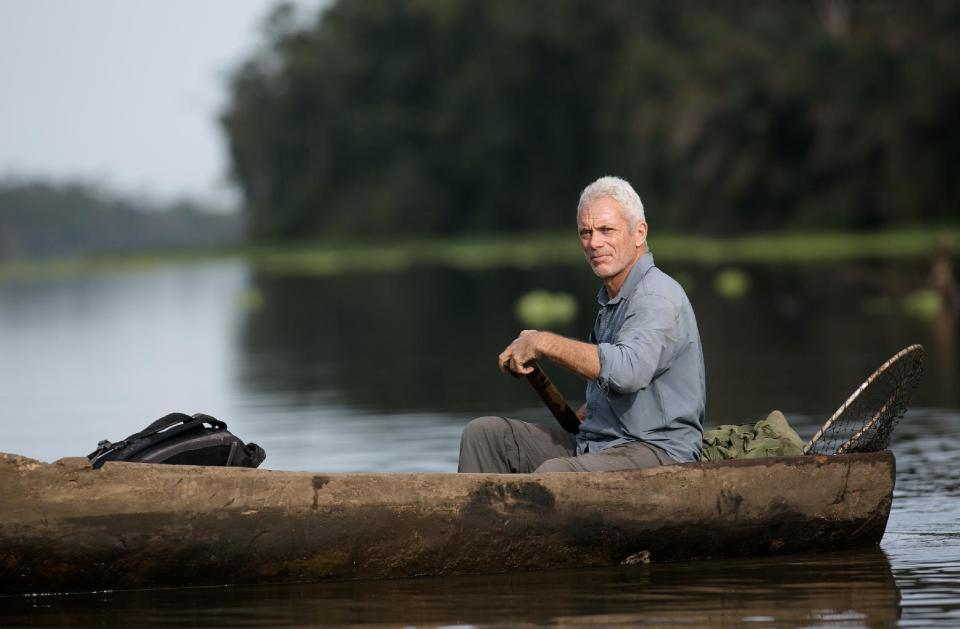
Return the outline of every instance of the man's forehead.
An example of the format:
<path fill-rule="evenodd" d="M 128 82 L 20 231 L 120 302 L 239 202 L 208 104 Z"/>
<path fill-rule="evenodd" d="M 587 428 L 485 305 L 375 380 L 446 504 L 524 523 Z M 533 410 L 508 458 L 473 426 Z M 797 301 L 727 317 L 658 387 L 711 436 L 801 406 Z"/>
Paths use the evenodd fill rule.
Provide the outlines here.
<path fill-rule="evenodd" d="M 615 199 L 608 197 L 601 197 L 586 204 L 578 213 L 577 220 L 578 224 L 587 223 L 617 223 L 626 221 L 625 213 L 622 207 Z"/>

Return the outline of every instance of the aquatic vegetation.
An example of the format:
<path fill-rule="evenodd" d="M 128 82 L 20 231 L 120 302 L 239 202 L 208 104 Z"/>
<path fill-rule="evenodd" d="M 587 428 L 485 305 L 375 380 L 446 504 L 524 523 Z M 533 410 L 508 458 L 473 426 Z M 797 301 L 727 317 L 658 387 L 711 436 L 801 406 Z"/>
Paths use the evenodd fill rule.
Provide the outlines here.
<path fill-rule="evenodd" d="M 922 319 L 929 320 L 934 319 L 940 315 L 944 309 L 944 301 L 940 293 L 932 289 L 926 288 L 913 291 L 905 296 L 901 305 L 903 313 Z"/>
<path fill-rule="evenodd" d="M 567 324 L 575 319 L 577 312 L 577 303 L 572 295 L 562 292 L 553 293 L 543 290 L 534 290 L 524 295 L 516 302 L 515 309 L 516 316 L 526 325 L 536 328 L 548 328 L 552 326 Z"/>
<path fill-rule="evenodd" d="M 318 242 L 293 248 L 257 248 L 248 255 L 258 268 L 265 271 L 316 274 L 329 274 L 349 271 L 366 272 L 394 272 L 413 266 L 434 266 L 468 270 L 499 268 L 532 268 L 555 265 L 583 264 L 583 255 L 576 238 L 568 232 L 494 235 L 369 243 L 350 246 Z M 698 262 L 710 265 L 741 263 L 798 264 L 848 260 L 921 257 L 931 255 L 936 249 L 939 235 L 946 232 L 934 230 L 899 231 L 872 233 L 792 233 L 757 235 L 734 238 L 716 238 L 665 234 L 652 236 L 651 249 L 658 261 Z M 733 290 L 742 289 L 742 278 L 728 279 Z"/>
<path fill-rule="evenodd" d="M 353 243 L 314 241 L 291 245 L 256 245 L 243 248 L 158 252 L 78 258 L 35 259 L 0 262 L 0 281 L 24 279 L 53 279 L 91 273 L 124 272 L 171 264 L 194 263 L 239 258 L 247 261 L 259 272 L 298 275 L 334 275 L 348 273 L 395 273 L 417 266 L 472 270 L 503 268 L 525 269 L 561 265 L 580 265 L 585 262 L 576 235 L 571 231 L 374 241 Z M 727 238 L 663 234 L 653 234 L 650 242 L 655 258 L 661 262 L 697 262 L 705 265 L 756 264 L 810 264 L 865 259 L 920 258 L 934 255 L 945 235 L 960 234 L 957 230 L 918 229 L 863 233 L 786 233 Z M 733 289 L 740 280 L 727 278 Z"/>
<path fill-rule="evenodd" d="M 724 268 L 715 275 L 713 285 L 714 291 L 720 296 L 728 300 L 734 300 L 739 299 L 749 292 L 751 285 L 751 281 L 749 275 L 744 271 L 738 268 Z"/>

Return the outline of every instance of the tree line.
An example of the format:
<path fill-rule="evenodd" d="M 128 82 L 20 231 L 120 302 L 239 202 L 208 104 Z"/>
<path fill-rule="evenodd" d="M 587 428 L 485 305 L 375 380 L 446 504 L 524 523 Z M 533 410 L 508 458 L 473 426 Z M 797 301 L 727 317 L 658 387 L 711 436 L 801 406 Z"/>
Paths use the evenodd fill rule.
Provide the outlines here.
<path fill-rule="evenodd" d="M 287 5 L 279 5 L 264 22 L 264 44 L 235 70 L 222 123 L 229 143 L 233 176 L 243 193 L 252 235 L 259 240 L 406 233 L 456 233 L 569 227 L 579 189 L 600 174 L 619 174 L 632 181 L 646 202 L 650 221 L 659 228 L 716 233 L 792 228 L 865 228 L 956 220 L 960 206 L 960 180 L 953 175 L 960 135 L 960 3 L 945 0 L 891 1 L 823 0 L 752 3 L 729 0 L 523 0 L 337 0 L 305 22 Z"/>
<path fill-rule="evenodd" d="M 0 181 L 0 261 L 18 259 L 140 251 L 154 249 L 189 248 L 219 246 L 238 243 L 242 234 L 242 222 L 236 214 L 213 213 L 200 204 L 188 200 L 159 202 L 125 196 L 88 183 L 13 179 Z"/>

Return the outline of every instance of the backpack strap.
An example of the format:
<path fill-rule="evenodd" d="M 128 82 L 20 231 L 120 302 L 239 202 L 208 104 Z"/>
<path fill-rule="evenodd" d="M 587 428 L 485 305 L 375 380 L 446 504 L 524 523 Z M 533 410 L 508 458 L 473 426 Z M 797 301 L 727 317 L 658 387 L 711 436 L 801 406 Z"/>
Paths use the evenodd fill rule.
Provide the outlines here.
<path fill-rule="evenodd" d="M 226 423 L 211 416 L 203 413 L 196 413 L 191 417 L 194 419 L 199 419 L 206 423 L 211 425 L 214 429 L 219 430 L 227 430 L 227 425 Z"/>
<path fill-rule="evenodd" d="M 178 423 L 187 423 L 194 419 L 193 417 L 184 413 L 174 412 L 166 415 L 156 420 L 150 424 L 143 430 L 128 437 L 124 441 L 129 442 L 163 430 Z"/>
<path fill-rule="evenodd" d="M 110 451 L 126 448 L 136 442 L 141 441 L 138 447 L 129 450 L 125 453 L 125 457 L 131 456 L 142 449 L 151 445 L 156 441 L 147 438 L 166 430 L 162 438 L 168 438 L 206 423 L 210 424 L 215 430 L 223 430 L 227 429 L 227 424 L 209 415 L 198 413 L 192 416 L 174 411 L 154 421 L 144 429 L 116 443 L 112 443 L 107 440 L 100 441 L 96 450 L 86 457 L 92 461 Z M 173 429 L 177 424 L 181 424 Z"/>

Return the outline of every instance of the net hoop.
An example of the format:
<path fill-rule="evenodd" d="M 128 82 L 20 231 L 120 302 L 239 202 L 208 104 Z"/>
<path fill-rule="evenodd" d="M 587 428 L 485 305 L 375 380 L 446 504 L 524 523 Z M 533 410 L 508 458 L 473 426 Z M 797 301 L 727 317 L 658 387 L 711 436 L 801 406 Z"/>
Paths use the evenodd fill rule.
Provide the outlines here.
<path fill-rule="evenodd" d="M 898 352 L 873 372 L 847 399 L 820 428 L 803 449 L 803 454 L 809 454 L 820 439 L 856 401 L 861 394 L 882 375 L 900 361 L 912 356 L 915 360 L 918 369 L 924 352 L 921 344 L 913 344 Z M 893 391 L 884 403 L 853 435 L 837 448 L 836 454 L 842 454 L 853 448 L 857 443 L 879 420 L 885 416 L 890 405 L 898 395 L 899 391 Z"/>

